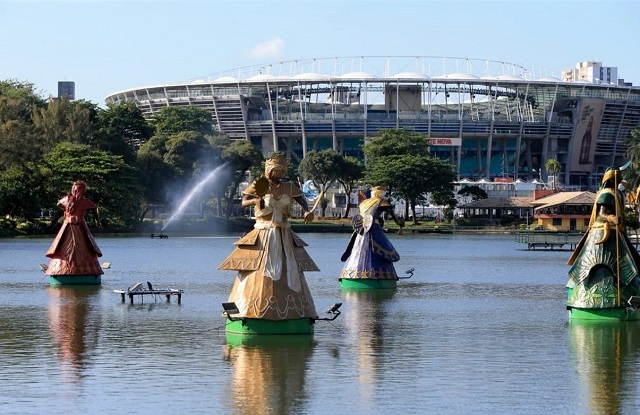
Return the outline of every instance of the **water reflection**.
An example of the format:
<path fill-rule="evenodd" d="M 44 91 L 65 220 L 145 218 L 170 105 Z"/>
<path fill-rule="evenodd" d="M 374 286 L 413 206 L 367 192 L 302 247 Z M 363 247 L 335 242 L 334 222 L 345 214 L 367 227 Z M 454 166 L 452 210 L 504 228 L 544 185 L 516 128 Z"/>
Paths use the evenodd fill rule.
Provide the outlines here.
<path fill-rule="evenodd" d="M 54 342 L 58 347 L 58 354 L 61 367 L 61 373 L 63 381 L 74 383 L 78 382 L 82 376 L 87 354 L 96 346 L 100 324 L 93 319 L 99 319 L 99 312 L 92 315 L 92 306 L 96 299 L 100 288 L 95 286 L 85 287 L 48 287 L 49 301 L 48 310 L 49 326 Z"/>
<path fill-rule="evenodd" d="M 349 313 L 344 313 L 348 344 L 355 344 L 358 373 L 357 377 L 359 386 L 360 399 L 363 405 L 373 410 L 375 404 L 377 385 L 381 378 L 380 373 L 384 364 L 381 360 L 385 353 L 384 340 L 389 317 L 384 304 L 390 301 L 396 293 L 396 289 L 364 290 L 350 290 L 342 289 L 342 296 Z"/>
<path fill-rule="evenodd" d="M 588 412 L 598 414 L 611 413 L 609 414 L 625 413 L 636 405 L 635 401 L 637 384 L 636 357 L 640 351 L 640 324 L 636 322 L 593 322 L 572 320 L 569 327 L 571 348 L 576 364 L 577 372 L 586 389 Z"/>
<path fill-rule="evenodd" d="M 246 414 L 257 415 L 266 414 L 307 413 L 306 406 L 310 393 L 305 384 L 306 371 L 315 343 L 312 336 L 297 335 L 293 336 L 284 335 L 270 336 L 245 336 L 226 333 L 225 360 L 231 363 L 233 371 L 232 381 L 228 383 L 230 390 L 226 395 L 232 398 L 227 402 L 233 407 L 228 409 L 236 414 Z"/>

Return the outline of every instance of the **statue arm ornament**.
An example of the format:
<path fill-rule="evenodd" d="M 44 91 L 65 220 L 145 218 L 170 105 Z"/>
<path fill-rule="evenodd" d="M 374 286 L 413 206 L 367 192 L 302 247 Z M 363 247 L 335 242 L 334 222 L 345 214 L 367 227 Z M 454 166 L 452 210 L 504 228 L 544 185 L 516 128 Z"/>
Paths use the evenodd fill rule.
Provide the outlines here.
<path fill-rule="evenodd" d="M 380 209 L 382 212 L 386 212 L 394 221 L 400 228 L 404 228 L 404 220 L 400 219 L 395 215 L 393 207 L 389 202 L 385 201 L 383 201 L 380 205 Z M 384 223 L 384 221 L 381 214 L 379 221 L 380 219 L 380 223 L 382 227 Z"/>
<path fill-rule="evenodd" d="M 99 214 L 99 210 L 97 206 L 93 209 L 93 211 L 95 215 L 95 222 L 96 226 L 101 227 L 101 222 Z"/>
<path fill-rule="evenodd" d="M 611 213 L 611 208 L 610 206 L 602 205 L 600 208 L 599 212 L 599 216 L 607 222 L 613 225 L 617 225 L 620 221 L 620 217 L 619 219 L 614 213 Z"/>
<path fill-rule="evenodd" d="M 246 207 L 253 206 L 257 205 L 263 199 L 256 194 L 256 181 L 255 181 L 242 192 L 242 199 L 241 203 L 242 207 Z"/>

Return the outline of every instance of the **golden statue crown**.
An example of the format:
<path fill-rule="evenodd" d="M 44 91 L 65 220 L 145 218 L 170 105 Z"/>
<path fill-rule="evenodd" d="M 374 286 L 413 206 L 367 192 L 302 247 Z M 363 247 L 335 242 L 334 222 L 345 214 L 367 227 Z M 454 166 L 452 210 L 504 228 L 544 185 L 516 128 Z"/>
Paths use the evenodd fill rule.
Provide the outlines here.
<path fill-rule="evenodd" d="M 282 154 L 275 154 L 270 157 L 270 158 L 266 160 L 265 165 L 267 171 L 272 169 L 276 167 L 280 167 L 284 169 L 286 171 L 288 168 L 288 161 L 286 157 Z"/>
<path fill-rule="evenodd" d="M 604 174 L 601 183 L 603 184 L 608 180 L 616 178 L 616 180 L 619 176 L 619 170 L 611 168 L 609 168 Z"/>

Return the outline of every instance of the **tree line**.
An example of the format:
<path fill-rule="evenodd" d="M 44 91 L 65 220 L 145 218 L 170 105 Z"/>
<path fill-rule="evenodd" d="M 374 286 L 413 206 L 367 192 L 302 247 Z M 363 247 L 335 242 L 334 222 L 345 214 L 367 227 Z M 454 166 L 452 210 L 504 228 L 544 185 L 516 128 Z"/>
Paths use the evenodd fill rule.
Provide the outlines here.
<path fill-rule="evenodd" d="M 54 232 L 62 213 L 56 206 L 58 200 L 69 191 L 73 182 L 80 179 L 88 184 L 88 195 L 99 207 L 102 226 L 108 231 L 129 232 L 138 231 L 148 210 L 155 206 L 173 207 L 206 174 L 221 166 L 227 167 L 223 182 L 207 188 L 201 200 L 216 216 L 229 217 L 236 212 L 239 188 L 248 175 L 256 177 L 263 173 L 264 159 L 261 148 L 245 140 L 232 140 L 215 130 L 210 112 L 198 107 L 165 107 L 147 120 L 133 102 L 109 105 L 104 109 L 86 100 L 44 99 L 32 83 L 13 80 L 0 81 L 0 234 Z M 328 204 L 325 195 L 331 185 L 337 183 L 349 194 L 360 185 L 386 185 L 391 196 L 406 201 L 407 212 L 423 202 L 429 192 L 433 203 L 454 207 L 453 183 L 457 176 L 451 164 L 430 156 L 426 136 L 406 129 L 383 130 L 379 136 L 365 139 L 364 150 L 366 162 L 330 150 L 310 151 L 299 163 L 292 165 L 289 180 L 311 180 L 320 191 L 323 214 Z"/>

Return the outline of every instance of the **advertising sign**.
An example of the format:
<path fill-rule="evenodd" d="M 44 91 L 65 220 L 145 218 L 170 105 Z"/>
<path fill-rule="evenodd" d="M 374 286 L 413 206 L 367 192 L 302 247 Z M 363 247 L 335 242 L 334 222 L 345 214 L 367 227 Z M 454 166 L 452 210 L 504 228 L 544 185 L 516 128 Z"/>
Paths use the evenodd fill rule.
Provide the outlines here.
<path fill-rule="evenodd" d="M 431 146 L 461 146 L 462 144 L 462 140 L 459 136 L 454 138 L 429 138 L 428 141 Z"/>
<path fill-rule="evenodd" d="M 570 171 L 575 172 L 588 172 L 592 171 L 596 146 L 596 141 L 604 109 L 604 100 L 598 99 L 583 98 L 581 106 L 577 115 L 576 125 L 573 138 L 573 149 L 571 157 Z"/>

